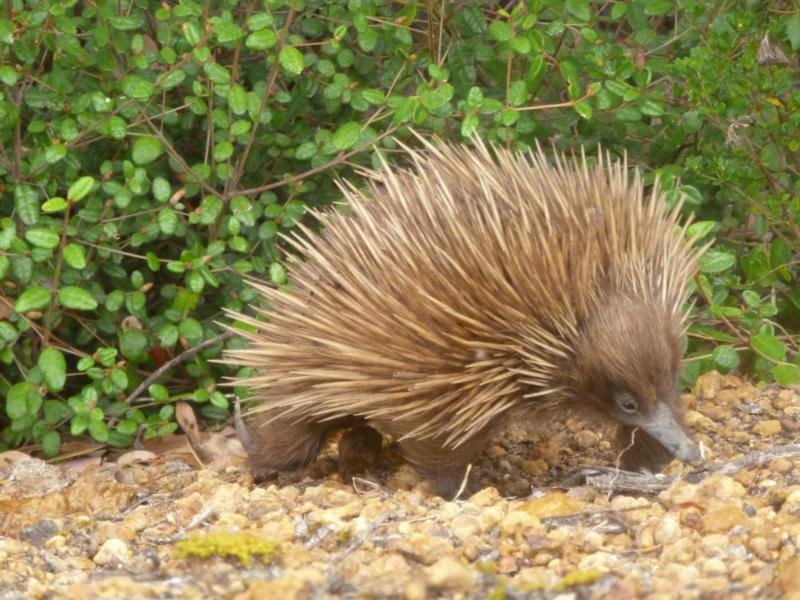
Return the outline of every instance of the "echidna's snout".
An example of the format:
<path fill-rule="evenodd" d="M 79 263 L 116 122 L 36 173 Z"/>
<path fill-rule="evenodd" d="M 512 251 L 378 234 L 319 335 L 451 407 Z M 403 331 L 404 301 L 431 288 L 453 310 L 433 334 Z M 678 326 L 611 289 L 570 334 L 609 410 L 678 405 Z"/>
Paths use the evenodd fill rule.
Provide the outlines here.
<path fill-rule="evenodd" d="M 666 403 L 659 403 L 649 416 L 643 419 L 639 426 L 648 434 L 661 444 L 677 458 L 682 461 L 690 463 L 695 463 L 702 459 L 697 445 L 688 435 L 676 418 L 670 406 Z"/>

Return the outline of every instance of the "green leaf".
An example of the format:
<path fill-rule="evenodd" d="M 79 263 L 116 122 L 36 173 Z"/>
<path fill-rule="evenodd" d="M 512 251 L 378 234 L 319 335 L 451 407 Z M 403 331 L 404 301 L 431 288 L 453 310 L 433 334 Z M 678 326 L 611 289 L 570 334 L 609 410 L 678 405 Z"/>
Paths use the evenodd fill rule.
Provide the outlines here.
<path fill-rule="evenodd" d="M 506 97 L 509 104 L 513 106 L 519 106 L 525 104 L 527 92 L 525 82 L 520 80 L 518 80 L 511 84 L 508 89 Z"/>
<path fill-rule="evenodd" d="M 286 283 L 286 272 L 284 267 L 280 263 L 274 262 L 270 266 L 269 272 L 271 281 L 275 283 L 280 285 Z"/>
<path fill-rule="evenodd" d="M 214 158 L 216 162 L 221 162 L 225 161 L 231 157 L 234 149 L 232 144 L 229 142 L 221 142 L 216 145 L 214 149 Z"/>
<path fill-rule="evenodd" d="M 248 100 L 247 93 L 243 86 L 237 84 L 232 86 L 228 94 L 228 103 L 231 109 L 234 114 L 241 115 L 248 111 Z"/>
<path fill-rule="evenodd" d="M 64 248 L 62 255 L 66 264 L 73 268 L 80 270 L 86 267 L 87 262 L 84 250 L 81 245 L 74 243 L 69 243 Z"/>
<path fill-rule="evenodd" d="M 385 101 L 385 96 L 383 91 L 378 89 L 373 88 L 363 89 L 362 94 L 366 101 L 373 105 L 382 105 Z"/>
<path fill-rule="evenodd" d="M 96 440 L 100 442 L 106 442 L 108 439 L 108 430 L 107 426 L 105 422 L 101 420 L 90 420 L 88 425 L 88 429 L 91 436 Z"/>
<path fill-rule="evenodd" d="M 165 207 L 160 210 L 157 217 L 157 221 L 161 232 L 167 235 L 173 235 L 177 229 L 179 221 L 177 216 L 171 207 Z"/>
<path fill-rule="evenodd" d="M 777 383 L 783 386 L 787 386 L 800 383 L 800 366 L 792 364 L 783 364 L 779 365 L 772 366 L 771 372 Z"/>
<path fill-rule="evenodd" d="M 219 43 L 224 44 L 236 41 L 244 35 L 243 30 L 235 24 L 227 21 L 216 22 L 214 26 L 214 35 Z"/>
<path fill-rule="evenodd" d="M 720 368 L 726 371 L 729 371 L 738 367 L 740 363 L 739 357 L 733 346 L 727 345 L 720 345 L 713 350 L 712 354 L 715 364 Z"/>
<path fill-rule="evenodd" d="M 437 89 L 431 90 L 423 94 L 422 99 L 422 103 L 425 108 L 432 111 L 442 108 L 445 105 L 452 99 L 454 93 L 454 89 L 452 85 L 448 83 L 442 83 Z"/>
<path fill-rule="evenodd" d="M 64 198 L 60 197 L 52 197 L 43 203 L 41 209 L 46 213 L 51 213 L 63 211 L 67 208 L 68 204 Z"/>
<path fill-rule="evenodd" d="M 750 340 L 751 347 L 759 354 L 765 358 L 775 362 L 784 362 L 786 359 L 786 347 L 784 343 L 773 335 L 765 333 L 753 335 Z"/>
<path fill-rule="evenodd" d="M 155 85 L 149 81 L 137 75 L 128 75 L 122 79 L 120 84 L 122 92 L 131 99 L 142 100 L 148 99 L 156 90 Z"/>
<path fill-rule="evenodd" d="M 646 0 L 644 7 L 644 11 L 647 16 L 662 16 L 667 14 L 673 9 L 673 3 L 669 0 Z"/>
<path fill-rule="evenodd" d="M 0 81 L 7 86 L 11 87 L 15 85 L 19 79 L 20 75 L 11 65 L 5 65 L 0 68 Z"/>
<path fill-rule="evenodd" d="M 317 144 L 309 141 L 310 142 L 304 142 L 298 146 L 295 152 L 295 158 L 299 160 L 308 160 L 315 156 L 318 150 Z"/>
<path fill-rule="evenodd" d="M 130 360 L 139 360 L 143 357 L 148 344 L 146 335 L 140 329 L 125 329 L 120 335 L 120 349 L 124 357 Z"/>
<path fill-rule="evenodd" d="M 784 281 L 788 283 L 792 281 L 792 275 L 788 267 L 792 263 L 793 257 L 793 250 L 791 245 L 787 243 L 783 237 L 776 237 L 772 242 L 770 249 L 770 265 Z"/>
<path fill-rule="evenodd" d="M 73 183 L 70 187 L 67 195 L 68 199 L 74 202 L 78 202 L 91 192 L 96 184 L 96 180 L 90 176 L 83 176 Z"/>
<path fill-rule="evenodd" d="M 461 129 L 461 135 L 466 138 L 471 137 L 476 131 L 478 127 L 479 123 L 479 117 L 475 114 L 469 114 L 465 116 L 462 122 Z"/>
<path fill-rule="evenodd" d="M 362 51 L 366 53 L 372 52 L 379 41 L 379 36 L 378 31 L 370 27 L 366 27 L 365 29 L 359 31 L 357 37 L 358 44 Z"/>
<path fill-rule="evenodd" d="M 37 191 L 32 187 L 24 185 L 19 185 L 14 189 L 15 203 L 15 208 L 19 217 L 24 224 L 30 226 L 34 225 L 38 222 L 39 216 L 39 199 Z"/>
<path fill-rule="evenodd" d="M 590 120 L 593 115 L 593 110 L 590 104 L 586 101 L 577 102 L 574 106 L 574 110 L 585 120 Z"/>
<path fill-rule="evenodd" d="M 566 0 L 566 8 L 567 12 L 576 17 L 580 22 L 588 22 L 592 17 L 592 11 L 590 6 L 588 0 Z"/>
<path fill-rule="evenodd" d="M 66 381 L 66 359 L 61 351 L 52 347 L 46 347 L 40 354 L 37 364 L 42 374 L 42 379 L 50 392 L 58 392 L 62 390 Z"/>
<path fill-rule="evenodd" d="M 45 456 L 51 458 L 56 456 L 60 453 L 61 438 L 58 432 L 54 431 L 48 431 L 41 440 L 42 450 Z"/>
<path fill-rule="evenodd" d="M 163 385 L 158 383 L 154 383 L 148 387 L 148 393 L 155 401 L 160 402 L 165 402 L 169 400 L 169 393 L 167 388 Z"/>
<path fill-rule="evenodd" d="M 493 39 L 499 42 L 505 42 L 510 40 L 513 34 L 511 26 L 504 20 L 494 20 L 489 27 L 489 31 Z"/>
<path fill-rule="evenodd" d="M 361 127 L 359 123 L 351 121 L 340 126 L 332 135 L 331 141 L 338 151 L 345 150 L 353 146 L 358 140 L 360 135 Z"/>
<path fill-rule="evenodd" d="M 25 238 L 28 242 L 37 247 L 52 250 L 58 246 L 60 239 L 60 235 L 56 232 L 46 228 L 33 228 L 25 231 Z"/>
<path fill-rule="evenodd" d="M 31 383 L 22 381 L 15 384 L 10 387 L 6 393 L 5 410 L 8 417 L 13 420 L 23 419 L 28 413 L 29 403 L 29 397 L 36 392 Z"/>
<path fill-rule="evenodd" d="M 652 100 L 643 100 L 639 105 L 639 109 L 641 113 L 647 115 L 647 116 L 658 117 L 664 114 L 663 106 L 659 103 Z"/>
<path fill-rule="evenodd" d="M 269 27 L 274 23 L 274 17 L 269 12 L 257 12 L 248 16 L 246 23 L 248 27 L 251 31 L 255 31 Z"/>
<path fill-rule="evenodd" d="M 172 194 L 172 189 L 169 181 L 162 177 L 154 177 L 152 185 L 152 190 L 154 198 L 160 202 L 163 203 L 167 202 Z"/>
<path fill-rule="evenodd" d="M 785 18 L 785 29 L 787 37 L 789 40 L 793 51 L 800 49 L 800 14 L 794 14 Z"/>
<path fill-rule="evenodd" d="M 91 311 L 97 308 L 98 303 L 94 297 L 87 291 L 77 286 L 65 286 L 59 290 L 58 299 L 62 306 L 70 309 Z"/>
<path fill-rule="evenodd" d="M 576 63 L 571 59 L 564 59 L 559 62 L 559 70 L 566 81 L 568 85 L 568 91 L 570 98 L 575 99 L 579 98 L 582 95 L 579 76 L 579 71 Z"/>
<path fill-rule="evenodd" d="M 209 78 L 213 82 L 217 84 L 224 85 L 229 83 L 231 78 L 230 72 L 223 66 L 215 62 L 208 62 L 203 65 L 203 71 Z"/>
<path fill-rule="evenodd" d="M 61 144 L 54 144 L 46 147 L 44 158 L 46 163 L 51 164 L 58 162 L 64 158 L 67 154 L 67 149 L 65 145 Z"/>
<path fill-rule="evenodd" d="M 164 152 L 162 144 L 156 137 L 138 137 L 133 145 L 132 156 L 134 162 L 141 165 L 148 164 L 157 159 Z"/>
<path fill-rule="evenodd" d="M 302 54 L 295 47 L 287 46 L 280 50 L 279 57 L 279 62 L 285 71 L 291 74 L 298 75 L 304 70 L 304 60 Z"/>
<path fill-rule="evenodd" d="M 258 51 L 270 49 L 277 43 L 278 37 L 276 33 L 270 29 L 261 29 L 252 33 L 246 38 L 245 45 L 249 49 Z"/>
<path fill-rule="evenodd" d="M 15 311 L 22 314 L 30 311 L 34 311 L 43 309 L 49 305 L 51 296 L 50 292 L 45 288 L 41 286 L 34 286 L 23 291 L 16 301 L 14 308 Z"/>
<path fill-rule="evenodd" d="M 706 252 L 700 259 L 700 272 L 713 274 L 722 272 L 730 268 L 735 264 L 736 260 L 735 256 L 733 254 L 726 252 L 717 250 Z"/>
<path fill-rule="evenodd" d="M 717 226 L 717 221 L 698 221 L 689 226 L 687 230 L 687 238 L 693 238 L 702 239 L 712 232 Z"/>

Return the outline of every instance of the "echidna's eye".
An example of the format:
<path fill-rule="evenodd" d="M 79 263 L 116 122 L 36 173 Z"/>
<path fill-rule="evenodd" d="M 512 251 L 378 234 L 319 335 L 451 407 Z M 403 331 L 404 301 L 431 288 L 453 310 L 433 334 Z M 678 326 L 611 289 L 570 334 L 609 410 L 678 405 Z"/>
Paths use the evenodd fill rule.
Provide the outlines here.
<path fill-rule="evenodd" d="M 615 395 L 615 400 L 618 407 L 623 413 L 629 414 L 633 414 L 637 413 L 639 408 L 638 403 L 634 397 L 630 393 L 624 392 L 620 392 Z"/>

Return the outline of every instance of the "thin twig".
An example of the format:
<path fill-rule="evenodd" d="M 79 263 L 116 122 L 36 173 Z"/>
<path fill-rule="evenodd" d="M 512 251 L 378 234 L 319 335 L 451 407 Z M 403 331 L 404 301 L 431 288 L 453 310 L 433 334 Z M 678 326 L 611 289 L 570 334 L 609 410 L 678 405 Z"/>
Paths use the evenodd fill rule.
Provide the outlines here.
<path fill-rule="evenodd" d="M 176 365 L 189 359 L 199 352 L 209 347 L 235 336 L 235 333 L 228 331 L 203 342 L 196 346 L 186 350 L 179 355 L 166 362 L 148 376 L 127 398 L 125 402 L 130 404 L 164 373 Z"/>

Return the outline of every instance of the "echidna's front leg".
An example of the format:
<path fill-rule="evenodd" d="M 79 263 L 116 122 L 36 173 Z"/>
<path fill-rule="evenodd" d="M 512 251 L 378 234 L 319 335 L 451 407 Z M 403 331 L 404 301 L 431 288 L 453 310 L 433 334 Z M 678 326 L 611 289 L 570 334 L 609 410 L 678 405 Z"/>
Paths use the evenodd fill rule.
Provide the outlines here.
<path fill-rule="evenodd" d="M 249 458 L 251 472 L 255 481 L 262 481 L 277 472 L 299 468 L 306 465 L 316 458 L 327 439 L 333 432 L 349 424 L 350 419 L 341 419 L 323 422 L 298 422 L 278 420 L 260 424 L 256 418 L 248 424 L 249 442 L 246 446 Z"/>
<path fill-rule="evenodd" d="M 444 447 L 442 443 L 436 440 L 406 440 L 400 443 L 401 454 L 422 476 L 431 481 L 437 494 L 445 498 L 451 499 L 459 489 L 466 473 L 467 465 L 476 461 L 486 442 L 487 436 L 479 433 L 455 449 Z M 465 489 L 467 495 L 477 490 L 480 484 L 471 475 Z"/>

